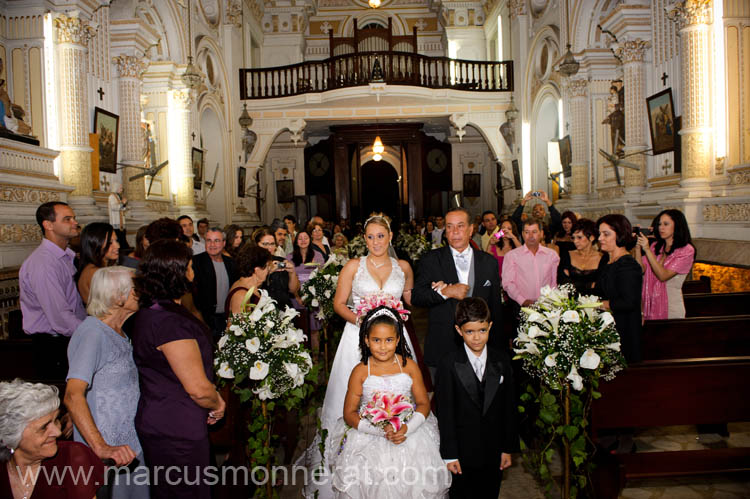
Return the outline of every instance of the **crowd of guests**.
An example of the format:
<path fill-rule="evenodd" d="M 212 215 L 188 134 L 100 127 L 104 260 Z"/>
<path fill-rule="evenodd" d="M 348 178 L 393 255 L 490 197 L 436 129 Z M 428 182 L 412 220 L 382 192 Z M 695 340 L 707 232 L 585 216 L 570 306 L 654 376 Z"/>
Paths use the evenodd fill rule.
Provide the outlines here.
<path fill-rule="evenodd" d="M 99 463 L 106 458 L 121 466 L 193 466 L 208 465 L 208 427 L 223 418 L 226 405 L 213 382 L 213 351 L 232 313 L 239 312 L 244 302 L 257 300 L 262 288 L 280 304 L 302 309 L 299 290 L 314 269 L 335 253 L 347 254 L 347 242 L 364 231 L 361 225 L 350 226 L 346 219 L 328 223 L 318 216 L 301 226 L 292 215 L 246 234 L 241 226 L 214 227 L 204 218 L 194 228 L 192 217 L 161 218 L 137 230 L 134 249 L 121 247 L 114 227 L 107 223 L 89 223 L 81 232 L 72 209 L 63 202 L 50 202 L 39 206 L 36 216 L 44 237 L 39 247 L 25 260 L 19 274 L 23 329 L 33 340 L 35 369 L 38 380 L 67 380 L 64 400 L 78 445 L 55 442 L 63 429 L 56 423 L 59 399 L 53 387 L 16 381 L 0 384 L 0 460 L 21 468 L 37 469 L 60 459 Z M 684 214 L 674 209 L 659 212 L 648 230 L 632 226 L 626 216 L 609 214 L 593 222 L 568 211 L 560 214 L 544 192 L 529 192 L 512 214 L 498 217 L 492 210 L 473 218 L 464 208 L 411 223 L 406 229 L 425 235 L 436 249 L 422 257 L 413 286 L 408 282 L 409 302 L 430 310 L 424 360 L 435 384 L 442 355 L 455 345 L 454 317 L 457 303 L 467 297 L 482 297 L 488 305 L 491 347 L 508 350 L 510 338 L 502 335 L 502 308 L 514 311 L 537 300 L 542 287 L 570 282 L 579 293 L 599 295 L 604 309 L 612 311 L 627 361 L 640 360 L 640 330 L 644 320 L 685 317 L 681 288 L 696 256 Z M 151 488 L 136 480 L 117 489 L 115 497 L 181 497 L 178 487 L 151 477 Z M 0 493 L 4 497 L 29 497 L 28 484 L 11 473 L 0 473 Z M 185 476 L 181 486 L 190 497 L 209 497 L 209 490 L 196 491 L 196 476 Z M 317 321 L 309 319 L 313 352 L 318 350 Z"/>

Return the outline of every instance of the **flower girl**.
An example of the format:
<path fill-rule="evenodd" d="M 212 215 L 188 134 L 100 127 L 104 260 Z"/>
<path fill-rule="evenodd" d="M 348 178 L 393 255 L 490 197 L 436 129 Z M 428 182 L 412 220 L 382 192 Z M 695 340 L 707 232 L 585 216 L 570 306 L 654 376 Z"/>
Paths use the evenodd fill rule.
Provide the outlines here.
<path fill-rule="evenodd" d="M 332 447 L 337 454 L 330 460 L 333 464 L 333 487 L 338 497 L 351 498 L 428 498 L 445 497 L 450 486 L 451 476 L 440 456 L 437 420 L 430 412 L 429 400 L 418 365 L 409 356 L 403 338 L 404 328 L 398 312 L 386 306 L 380 306 L 370 311 L 363 320 L 360 329 L 360 347 L 363 361 L 355 367 L 350 377 L 344 407 L 344 415 L 330 435 Z"/>

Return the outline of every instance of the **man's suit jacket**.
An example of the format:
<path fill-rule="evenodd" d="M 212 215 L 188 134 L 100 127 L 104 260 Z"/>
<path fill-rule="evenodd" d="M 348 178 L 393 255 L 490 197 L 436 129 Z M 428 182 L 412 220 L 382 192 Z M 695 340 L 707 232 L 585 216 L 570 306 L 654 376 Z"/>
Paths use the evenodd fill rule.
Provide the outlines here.
<path fill-rule="evenodd" d="M 196 307 L 205 318 L 216 313 L 216 275 L 212 261 L 208 253 L 203 252 L 193 257 L 194 285 L 194 300 Z M 229 286 L 231 286 L 238 278 L 233 260 L 229 257 L 222 255 L 223 262 L 227 271 Z"/>
<path fill-rule="evenodd" d="M 505 351 L 494 349 L 488 346 L 488 356 L 483 378 L 484 390 L 483 398 L 480 389 L 480 385 L 464 348 L 450 352 L 442 358 L 438 370 L 439 382 L 436 387 L 436 405 L 440 436 L 440 449 L 443 459 L 458 458 L 462 467 L 499 469 L 501 454 L 518 452 L 520 448 L 518 432 L 517 403 L 510 357 Z"/>
<path fill-rule="evenodd" d="M 424 360 L 428 366 L 437 367 L 441 357 L 448 352 L 456 349 L 462 341 L 455 330 L 455 311 L 458 301 L 451 298 L 445 299 L 432 289 L 431 282 L 443 281 L 447 284 L 459 283 L 459 278 L 449 245 L 429 252 L 420 260 L 412 296 L 412 304 L 429 308 L 429 329 L 425 342 Z M 484 298 L 489 307 L 493 323 L 489 343 L 502 349 L 507 349 L 507 342 L 502 339 L 502 304 L 500 300 L 501 290 L 497 261 L 493 256 L 485 252 L 473 249 L 472 267 L 469 274 L 470 289 L 467 296 Z"/>

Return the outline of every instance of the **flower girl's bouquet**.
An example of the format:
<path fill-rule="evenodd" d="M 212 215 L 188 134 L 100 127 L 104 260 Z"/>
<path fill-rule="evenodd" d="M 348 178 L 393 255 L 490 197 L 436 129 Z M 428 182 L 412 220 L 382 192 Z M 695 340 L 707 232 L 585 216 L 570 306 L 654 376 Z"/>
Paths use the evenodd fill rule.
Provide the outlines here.
<path fill-rule="evenodd" d="M 409 421 L 414 413 L 414 402 L 408 397 L 401 394 L 394 394 L 387 392 L 376 392 L 370 401 L 362 407 L 359 414 L 361 419 L 365 419 L 375 426 L 385 430 L 390 424 L 394 431 L 399 431 L 403 424 Z"/>
<path fill-rule="evenodd" d="M 410 311 L 405 308 L 402 302 L 386 292 L 375 292 L 377 293 L 372 293 L 363 298 L 357 305 L 355 309 L 358 324 L 370 311 L 381 306 L 386 306 L 397 311 L 404 322 L 409 318 Z"/>

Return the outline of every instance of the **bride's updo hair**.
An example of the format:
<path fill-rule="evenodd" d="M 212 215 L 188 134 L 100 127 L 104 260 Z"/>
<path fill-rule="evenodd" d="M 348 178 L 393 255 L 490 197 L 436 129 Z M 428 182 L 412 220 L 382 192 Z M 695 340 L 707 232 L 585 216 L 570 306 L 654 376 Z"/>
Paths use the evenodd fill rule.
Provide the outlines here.
<path fill-rule="evenodd" d="M 366 232 L 368 225 L 373 224 L 379 225 L 386 229 L 387 232 L 391 233 L 390 223 L 391 221 L 389 217 L 382 213 L 377 213 L 373 212 L 370 216 L 365 222 L 363 228 L 363 232 Z"/>
<path fill-rule="evenodd" d="M 395 328 L 398 339 L 398 344 L 396 350 L 396 354 L 400 354 L 403 360 L 402 364 L 406 367 L 406 359 L 412 357 L 404 337 L 405 333 L 405 326 L 398 312 L 388 306 L 382 305 L 367 313 L 362 322 L 360 328 L 360 349 L 362 356 L 362 363 L 367 364 L 368 359 L 371 355 L 370 351 L 364 339 L 369 338 L 369 333 L 372 327 L 378 324 L 385 324 Z"/>

